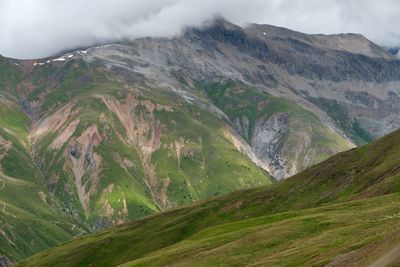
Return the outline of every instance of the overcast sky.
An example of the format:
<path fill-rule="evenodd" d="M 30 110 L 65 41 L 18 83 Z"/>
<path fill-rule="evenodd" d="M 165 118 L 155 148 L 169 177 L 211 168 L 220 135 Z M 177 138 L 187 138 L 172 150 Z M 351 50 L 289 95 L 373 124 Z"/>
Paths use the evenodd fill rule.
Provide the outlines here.
<path fill-rule="evenodd" d="M 185 26 L 196 26 L 219 15 L 237 24 L 242 25 L 248 22 L 263 23 L 281 26 L 308 33 L 335 33 L 350 32 L 361 33 L 381 45 L 390 46 L 400 46 L 400 0 L 0 0 L 0 54 L 10 57 L 21 58 L 35 58 L 49 56 L 66 49 L 82 46 L 87 46 L 100 42 L 106 42 L 126 38 L 132 38 L 148 36 L 173 36 L 179 34 Z"/>

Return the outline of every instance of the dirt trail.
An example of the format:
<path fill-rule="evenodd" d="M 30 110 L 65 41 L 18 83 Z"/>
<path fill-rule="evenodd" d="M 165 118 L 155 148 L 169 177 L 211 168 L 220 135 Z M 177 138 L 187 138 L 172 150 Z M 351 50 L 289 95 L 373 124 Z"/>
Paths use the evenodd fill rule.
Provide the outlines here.
<path fill-rule="evenodd" d="M 397 245 L 397 246 L 393 248 L 384 254 L 379 258 L 372 263 L 367 266 L 369 267 L 378 267 L 393 266 L 394 264 L 398 264 L 400 261 L 400 245 Z"/>
<path fill-rule="evenodd" d="M 11 145 L 11 143 L 6 141 L 0 136 L 0 149 L 6 150 L 4 151 L 6 152 L 2 151 L 4 152 L 0 154 L 0 183 L 1 181 L 0 191 L 4 190 L 5 188 L 6 183 L 4 178 L 2 177 L 3 173 L 2 172 L 2 168 L 1 161 L 5 154 L 7 152 Z M 5 213 L 6 205 L 6 204 L 4 201 L 3 204 L 2 212 Z"/>
<path fill-rule="evenodd" d="M 0 189 L 0 191 L 4 190 L 5 188 L 6 183 L 3 177 L 2 178 L 1 167 L 0 165 L 0 182 L 2 183 Z M 4 201 L 3 204 L 2 213 L 5 213 L 6 205 L 6 204 Z"/>
<path fill-rule="evenodd" d="M 2 182 L 2 186 L 0 187 L 0 191 L 4 190 L 5 186 L 5 182 L 3 178 L 0 176 L 0 182 Z M 5 213 L 6 205 L 6 204 L 4 201 L 3 204 L 2 213 Z"/>
<path fill-rule="evenodd" d="M 0 192 L 1 191 L 5 189 L 5 184 L 6 184 L 4 179 L 1 177 L 1 173 L 0 174 L 0 181 L 2 184 L 0 188 Z M 6 204 L 4 201 L 3 204 L 2 213 L 5 213 L 6 205 Z M 1 168 L 0 167 L 0 172 L 1 172 Z"/>
<path fill-rule="evenodd" d="M 5 182 L 3 178 L 0 176 L 0 181 L 2 184 L 0 188 L 0 191 L 4 190 L 5 186 Z M 3 204 L 2 213 L 5 213 L 6 205 L 6 204 L 4 201 Z"/>

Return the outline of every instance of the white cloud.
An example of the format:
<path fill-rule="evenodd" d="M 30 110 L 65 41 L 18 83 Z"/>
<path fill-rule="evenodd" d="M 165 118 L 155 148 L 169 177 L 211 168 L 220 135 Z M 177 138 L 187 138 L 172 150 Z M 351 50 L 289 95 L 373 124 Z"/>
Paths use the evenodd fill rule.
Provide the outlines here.
<path fill-rule="evenodd" d="M 185 26 L 201 25 L 205 21 L 211 19 L 218 14 L 235 23 L 242 24 L 249 22 L 272 24 L 310 33 L 331 33 L 352 32 L 361 33 L 379 44 L 390 46 L 400 45 L 400 0 L 303 0 L 299 1 L 287 0 L 84 0 L 0 0 L 0 54 L 11 57 L 22 58 L 44 57 L 64 50 L 80 46 L 88 46 L 100 42 L 104 42 L 122 39 L 149 36 L 173 36 L 179 34 Z"/>

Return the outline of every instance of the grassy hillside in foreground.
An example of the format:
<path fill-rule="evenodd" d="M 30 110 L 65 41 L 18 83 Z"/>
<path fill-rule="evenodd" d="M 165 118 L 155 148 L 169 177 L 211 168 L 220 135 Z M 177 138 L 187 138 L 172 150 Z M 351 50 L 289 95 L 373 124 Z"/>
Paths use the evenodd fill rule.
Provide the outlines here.
<path fill-rule="evenodd" d="M 399 181 L 400 132 L 398 131 L 365 146 L 339 154 L 287 180 L 266 188 L 245 190 L 148 217 L 101 232 L 83 237 L 35 256 L 19 264 L 18 266 L 112 266 L 123 264 L 130 266 L 196 265 L 203 266 L 217 265 L 228 266 L 239 266 L 249 264 L 274 265 L 325 264 L 332 261 L 337 263 L 348 258 L 353 261 L 369 260 L 362 256 L 369 250 L 374 251 L 374 243 L 386 238 L 395 243 L 399 228 L 398 225 L 400 197 L 397 193 Z M 351 256 L 342 255 L 351 252 Z"/>

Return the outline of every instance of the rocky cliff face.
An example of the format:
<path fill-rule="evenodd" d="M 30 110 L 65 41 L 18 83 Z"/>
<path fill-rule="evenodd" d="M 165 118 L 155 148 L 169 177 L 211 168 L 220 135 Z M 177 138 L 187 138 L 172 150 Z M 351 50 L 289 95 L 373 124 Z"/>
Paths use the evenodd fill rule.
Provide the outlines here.
<path fill-rule="evenodd" d="M 3 267 L 8 267 L 12 266 L 12 263 L 7 256 L 1 256 L 0 254 L 0 265 Z"/>
<path fill-rule="evenodd" d="M 287 131 L 288 121 L 288 113 L 276 113 L 264 120 L 259 120 L 255 126 L 253 136 L 252 134 L 251 144 L 258 158 L 263 159 L 264 163 L 268 164 L 268 168 L 270 172 L 275 174 L 275 176 L 281 178 L 292 174 L 297 172 L 296 168 L 292 169 L 288 169 L 286 165 L 290 164 L 277 152 L 282 144 L 281 140 L 284 135 Z"/>

